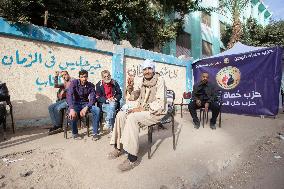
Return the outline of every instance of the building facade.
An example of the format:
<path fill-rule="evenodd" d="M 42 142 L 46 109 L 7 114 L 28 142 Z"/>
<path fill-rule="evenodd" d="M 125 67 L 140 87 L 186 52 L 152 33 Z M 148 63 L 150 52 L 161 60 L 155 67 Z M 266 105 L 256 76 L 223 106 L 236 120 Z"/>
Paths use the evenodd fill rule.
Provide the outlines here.
<path fill-rule="evenodd" d="M 232 18 L 231 13 L 225 9 L 221 9 L 217 12 L 212 12 L 209 14 L 203 12 L 197 11 L 189 14 L 185 17 L 185 21 L 184 28 L 183 32 L 178 35 L 176 39 L 166 44 L 163 49 L 163 53 L 172 55 L 177 57 L 182 56 L 189 57 L 193 57 L 193 59 L 198 59 L 209 56 L 217 54 L 225 50 L 225 46 L 223 44 L 221 40 L 221 33 L 225 28 L 225 23 L 232 24 Z M 243 23 L 250 17 L 257 19 L 258 23 L 264 26 L 268 24 L 272 14 L 262 0 L 251 0 L 245 8 L 241 13 L 240 18 Z M 209 5 L 216 8 L 220 7 L 220 3 L 219 0 L 203 0 L 201 5 L 205 7 Z"/>

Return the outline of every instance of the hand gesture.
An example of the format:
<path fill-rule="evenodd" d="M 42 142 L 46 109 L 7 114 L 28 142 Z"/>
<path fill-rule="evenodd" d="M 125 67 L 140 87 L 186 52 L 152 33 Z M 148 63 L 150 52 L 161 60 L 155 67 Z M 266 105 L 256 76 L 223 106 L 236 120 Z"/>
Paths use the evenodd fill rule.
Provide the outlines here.
<path fill-rule="evenodd" d="M 69 115 L 68 115 L 70 120 L 74 120 L 77 116 L 77 114 L 74 109 L 70 109 Z"/>
<path fill-rule="evenodd" d="M 132 75 L 130 75 L 127 80 L 128 86 L 132 86 L 133 88 L 134 84 L 134 76 Z"/>
<path fill-rule="evenodd" d="M 139 108 L 134 108 L 128 111 L 128 113 L 140 112 L 144 110 L 142 107 L 137 107 Z"/>
<path fill-rule="evenodd" d="M 209 107 L 209 103 L 207 101 L 205 104 L 205 112 L 208 112 Z"/>
<path fill-rule="evenodd" d="M 88 107 L 84 107 L 80 112 L 80 116 L 82 117 L 86 117 L 85 116 L 88 110 Z"/>
<path fill-rule="evenodd" d="M 59 76 L 59 71 L 55 71 L 55 76 Z"/>
<path fill-rule="evenodd" d="M 199 108 L 201 105 L 201 100 L 197 99 L 196 102 L 196 104 Z"/>

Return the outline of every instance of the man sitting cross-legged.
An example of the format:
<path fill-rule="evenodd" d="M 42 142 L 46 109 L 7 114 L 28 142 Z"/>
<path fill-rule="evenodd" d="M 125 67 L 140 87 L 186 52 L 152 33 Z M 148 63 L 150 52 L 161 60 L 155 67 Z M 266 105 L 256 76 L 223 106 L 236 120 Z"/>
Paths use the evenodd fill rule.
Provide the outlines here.
<path fill-rule="evenodd" d="M 149 60 L 145 60 L 142 65 L 143 73 L 143 77 L 141 85 L 139 86 L 137 90 L 131 90 L 134 86 L 128 86 L 128 91 L 132 91 L 130 95 L 133 95 L 134 99 L 138 100 L 138 107 L 128 110 L 128 112 L 124 111 L 120 111 L 117 115 L 115 121 L 114 127 L 110 144 L 114 145 L 114 151 L 109 154 L 109 158 L 114 159 L 122 154 L 122 147 L 128 154 L 128 158 L 118 167 L 121 171 L 125 171 L 129 170 L 133 168 L 137 165 L 137 156 L 139 148 L 139 131 L 141 126 L 147 127 L 148 126 L 157 123 L 165 115 L 167 111 L 166 88 L 164 80 L 159 74 L 155 73 L 155 65 L 153 61 Z M 134 84 L 134 82 L 128 82 L 128 84 Z"/>
<path fill-rule="evenodd" d="M 92 114 L 93 118 L 92 122 L 93 130 L 93 139 L 95 140 L 99 140 L 98 129 L 100 114 L 100 109 L 93 104 L 96 102 L 95 86 L 92 83 L 87 81 L 88 79 L 88 73 L 85 69 L 80 71 L 79 72 L 79 79 L 73 80 L 70 85 L 67 92 L 67 102 L 69 106 L 69 117 L 71 121 L 71 124 L 73 137 L 75 140 L 78 136 L 77 122 L 79 117 L 84 117 L 88 112 L 89 110 Z"/>

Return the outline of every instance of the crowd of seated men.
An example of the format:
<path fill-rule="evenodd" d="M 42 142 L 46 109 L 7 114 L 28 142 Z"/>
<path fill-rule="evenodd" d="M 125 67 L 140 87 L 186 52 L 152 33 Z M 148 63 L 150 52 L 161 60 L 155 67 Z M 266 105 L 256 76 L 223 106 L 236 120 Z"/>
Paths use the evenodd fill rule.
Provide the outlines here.
<path fill-rule="evenodd" d="M 139 84 L 134 85 L 134 77 L 129 77 L 126 88 L 129 95 L 129 101 L 136 101 L 136 106 L 124 105 L 120 110 L 120 101 L 122 97 L 122 92 L 117 81 L 111 78 L 111 73 L 107 70 L 101 71 L 101 80 L 95 85 L 88 81 L 88 72 L 84 70 L 79 71 L 78 79 L 71 78 L 67 71 L 55 72 L 54 83 L 56 88 L 59 88 L 57 102 L 49 106 L 49 112 L 53 127 L 49 130 L 49 134 L 54 134 L 62 131 L 62 109 L 67 109 L 68 118 L 72 131 L 72 136 L 75 140 L 82 138 L 78 134 L 77 123 L 79 119 L 85 117 L 87 113 L 92 113 L 92 137 L 95 141 L 100 139 L 100 133 L 99 124 L 102 113 L 105 113 L 105 126 L 111 135 L 110 145 L 113 145 L 113 151 L 108 154 L 108 159 L 115 159 L 123 154 L 127 154 L 127 159 L 118 166 L 119 170 L 124 171 L 130 170 L 138 164 L 139 138 L 139 132 L 141 127 L 146 127 L 158 123 L 166 114 L 168 109 L 166 94 L 167 90 L 164 79 L 155 70 L 155 63 L 151 60 L 146 59 L 141 65 L 143 72 L 143 77 Z M 199 121 L 196 115 L 196 109 L 204 106 L 206 112 L 210 107 L 214 113 L 210 123 L 211 128 L 215 130 L 215 123 L 219 112 L 218 105 L 214 103 L 213 98 L 214 87 L 208 81 L 208 74 L 203 72 L 201 82 L 194 86 L 193 94 L 194 98 L 188 107 L 193 118 L 195 128 L 199 128 Z M 63 80 L 63 84 L 58 84 L 59 73 Z"/>

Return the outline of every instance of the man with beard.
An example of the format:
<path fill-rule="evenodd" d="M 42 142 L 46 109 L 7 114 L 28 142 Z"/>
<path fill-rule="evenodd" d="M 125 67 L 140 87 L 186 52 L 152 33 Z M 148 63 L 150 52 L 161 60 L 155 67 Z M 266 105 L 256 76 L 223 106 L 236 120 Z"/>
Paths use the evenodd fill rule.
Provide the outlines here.
<path fill-rule="evenodd" d="M 82 70 L 80 71 L 79 72 L 79 79 L 76 79 L 72 81 L 69 88 L 68 87 L 67 96 L 67 101 L 69 108 L 69 119 L 71 120 L 72 134 L 74 139 L 78 139 L 78 133 L 77 122 L 79 117 L 85 117 L 86 115 L 89 111 L 91 112 L 93 117 L 92 121 L 93 131 L 93 140 L 96 140 L 95 141 L 99 139 L 98 130 L 99 121 L 100 115 L 100 109 L 94 105 L 96 101 L 95 85 L 90 82 L 88 82 L 88 73 L 86 70 Z"/>
<path fill-rule="evenodd" d="M 203 108 L 204 108 L 205 112 L 208 112 L 208 109 L 211 109 L 212 113 L 212 117 L 210 120 L 210 128 L 212 129 L 216 129 L 216 120 L 218 116 L 220 110 L 220 106 L 219 105 L 216 101 L 216 93 L 215 86 L 207 80 L 210 78 L 208 73 L 204 72 L 201 76 L 201 81 L 193 86 L 192 99 L 192 101 L 190 102 L 188 107 L 194 123 L 194 126 L 197 130 L 200 126 L 200 122 L 197 116 L 197 114 L 196 109 Z"/>
<path fill-rule="evenodd" d="M 59 72 L 57 71 L 55 72 L 54 83 L 54 88 L 59 88 L 58 92 L 57 93 L 57 102 L 53 104 L 52 104 L 48 107 L 49 113 L 53 126 L 53 128 L 50 128 L 48 134 L 51 135 L 57 133 L 62 132 L 62 115 L 61 111 L 66 108 L 68 107 L 66 100 L 66 93 L 71 81 L 71 78 L 67 71 L 62 71 L 60 74 L 64 81 L 63 85 L 58 83 Z"/>
<path fill-rule="evenodd" d="M 110 144 L 114 146 L 115 150 L 109 153 L 109 158 L 112 159 L 119 157 L 122 153 L 122 149 L 126 151 L 129 157 L 122 163 L 118 166 L 119 170 L 124 171 L 129 170 L 133 168 L 138 164 L 137 157 L 138 152 L 139 148 L 139 131 L 141 127 L 145 127 L 157 123 L 165 115 L 167 111 L 166 88 L 164 79 L 157 73 L 155 73 L 155 63 L 151 60 L 145 60 L 142 65 L 143 73 L 143 77 L 141 85 L 138 85 L 138 87 L 135 91 L 133 85 L 135 82 L 128 82 L 128 91 L 131 91 L 132 100 L 137 100 L 138 104 L 136 108 L 130 109 L 127 111 L 120 111 L 117 115 L 115 121 L 114 127 Z M 129 86 L 130 83 L 132 86 Z"/>
<path fill-rule="evenodd" d="M 106 114 L 105 120 L 106 126 L 110 132 L 112 131 L 114 124 L 115 117 L 116 113 L 116 109 L 120 108 L 120 104 L 119 102 L 122 96 L 122 92 L 119 85 L 115 80 L 111 79 L 111 75 L 109 71 L 108 70 L 104 70 L 101 72 L 102 80 L 97 83 L 96 86 L 96 92 L 98 104 L 98 107 L 100 107 L 101 111 L 105 112 Z"/>

